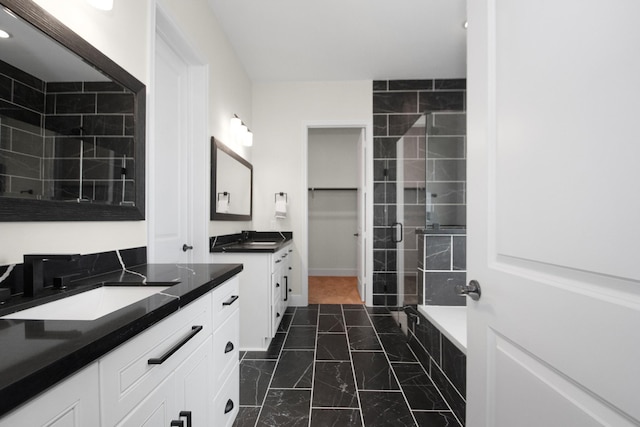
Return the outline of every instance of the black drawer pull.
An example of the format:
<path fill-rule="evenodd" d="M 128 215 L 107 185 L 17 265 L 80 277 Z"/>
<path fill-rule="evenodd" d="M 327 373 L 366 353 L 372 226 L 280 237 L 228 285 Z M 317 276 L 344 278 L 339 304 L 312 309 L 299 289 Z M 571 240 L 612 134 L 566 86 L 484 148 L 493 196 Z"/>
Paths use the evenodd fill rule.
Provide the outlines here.
<path fill-rule="evenodd" d="M 226 345 L 225 348 L 224 354 L 225 352 L 225 354 L 230 352 L 234 350 L 234 346 L 232 342 L 229 341 Z"/>
<path fill-rule="evenodd" d="M 279 318 L 281 316 L 279 312 L 277 312 L 276 317 L 277 318 Z"/>
<path fill-rule="evenodd" d="M 148 359 L 148 364 L 151 365 L 161 364 L 164 362 L 180 348 L 184 345 L 198 333 L 203 329 L 203 326 L 198 325 L 196 326 L 192 326 L 192 331 L 183 339 L 177 344 L 168 351 L 164 355 L 159 358 L 152 358 Z"/>
<path fill-rule="evenodd" d="M 191 411 L 180 411 L 179 414 L 180 418 L 185 417 L 186 419 L 187 424 L 185 425 L 188 427 L 192 427 L 192 415 Z"/>
<path fill-rule="evenodd" d="M 233 304 L 239 297 L 238 295 L 232 295 L 228 300 L 222 303 L 223 306 L 229 306 Z"/>
<path fill-rule="evenodd" d="M 232 411 L 234 407 L 234 404 L 232 400 L 230 398 L 225 405 L 224 413 L 226 414 Z"/>
<path fill-rule="evenodd" d="M 278 259 L 274 262 L 276 263 L 280 263 L 281 261 L 281 259 Z"/>
<path fill-rule="evenodd" d="M 170 424 L 170 427 L 184 427 L 184 421 L 180 420 L 172 420 Z"/>
<path fill-rule="evenodd" d="M 276 288 L 280 287 L 280 283 L 276 283 Z"/>

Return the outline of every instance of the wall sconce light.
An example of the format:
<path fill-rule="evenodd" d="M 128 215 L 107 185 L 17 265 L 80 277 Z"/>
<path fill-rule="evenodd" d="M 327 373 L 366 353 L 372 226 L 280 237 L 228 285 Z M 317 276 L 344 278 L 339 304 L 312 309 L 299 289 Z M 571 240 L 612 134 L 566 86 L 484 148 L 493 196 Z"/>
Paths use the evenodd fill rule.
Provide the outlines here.
<path fill-rule="evenodd" d="M 87 0 L 88 3 L 94 7 L 101 10 L 109 11 L 113 9 L 113 6 L 114 0 Z"/>
<path fill-rule="evenodd" d="M 235 114 L 230 123 L 230 131 L 232 139 L 237 143 L 249 147 L 253 145 L 253 135 L 252 133 L 243 122 Z"/>

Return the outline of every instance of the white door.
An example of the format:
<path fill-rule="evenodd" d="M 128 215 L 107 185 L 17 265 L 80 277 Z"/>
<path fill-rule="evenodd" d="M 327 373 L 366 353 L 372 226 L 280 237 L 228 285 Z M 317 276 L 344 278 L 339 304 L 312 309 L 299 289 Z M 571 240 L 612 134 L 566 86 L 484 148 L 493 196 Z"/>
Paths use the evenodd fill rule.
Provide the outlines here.
<path fill-rule="evenodd" d="M 151 176 L 149 201 L 151 205 L 150 214 L 150 234 L 149 259 L 153 262 L 189 262 L 191 251 L 183 251 L 183 245 L 192 246 L 189 235 L 188 164 L 188 129 L 187 104 L 188 68 L 186 63 L 167 43 L 162 36 L 156 35 L 154 94 L 154 122 L 155 126 L 151 143 L 153 147 L 150 166 Z"/>
<path fill-rule="evenodd" d="M 357 229 L 356 233 L 357 241 L 357 270 L 358 290 L 361 301 L 366 301 L 366 256 L 365 252 L 366 248 L 366 215 L 365 211 L 367 194 L 366 189 L 366 130 L 362 128 L 357 145 L 358 176 L 357 199 Z"/>
<path fill-rule="evenodd" d="M 640 112 L 640 35 L 640 2 L 633 0 L 588 1 L 580 0 L 475 0 L 468 3 L 468 278 L 478 280 L 483 290 L 478 302 L 468 299 L 468 340 L 467 427 L 548 426 L 568 427 L 640 425 L 640 167 L 640 128 L 637 123 Z"/>

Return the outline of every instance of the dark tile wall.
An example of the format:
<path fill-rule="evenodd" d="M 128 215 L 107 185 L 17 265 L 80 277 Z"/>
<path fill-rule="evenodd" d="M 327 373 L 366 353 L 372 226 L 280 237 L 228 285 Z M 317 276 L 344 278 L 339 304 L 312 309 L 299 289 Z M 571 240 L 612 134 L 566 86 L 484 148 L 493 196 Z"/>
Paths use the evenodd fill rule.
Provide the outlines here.
<path fill-rule="evenodd" d="M 374 243 L 373 305 L 417 304 L 419 296 L 418 276 L 416 268 L 419 243 L 415 231 L 426 226 L 426 192 L 427 141 L 424 127 L 413 127 L 426 112 L 464 112 L 466 101 L 466 79 L 430 80 L 382 80 L 373 82 L 374 164 Z M 404 188 L 404 249 L 405 271 L 398 271 L 398 249 L 394 239 L 397 204 L 398 159 L 397 143 L 403 137 L 403 169 L 420 178 L 416 178 L 414 188 Z M 457 161 L 464 148 L 464 143 L 445 144 L 441 141 L 431 147 L 442 155 L 453 155 L 455 166 L 439 168 L 438 181 L 443 181 L 451 170 L 456 172 L 456 180 L 460 178 L 461 170 Z M 457 200 L 460 196 L 455 185 L 438 190 L 443 196 L 442 201 Z M 449 119 L 437 123 L 436 132 L 445 130 L 453 120 Z M 404 295 L 398 295 L 398 277 L 404 277 Z M 441 166 L 446 166 L 445 158 L 441 158 Z"/>
<path fill-rule="evenodd" d="M 451 305 L 462 306 L 466 304 L 465 297 L 457 295 L 454 289 L 457 284 L 466 284 L 466 231 L 460 230 L 454 234 L 445 230 L 440 231 L 430 230 L 425 234 L 419 234 L 418 282 L 418 304 L 433 305 Z"/>
<path fill-rule="evenodd" d="M 461 425 L 465 425 L 466 401 L 466 355 L 459 349 L 445 336 L 425 317 L 414 308 L 407 308 L 408 330 L 408 337 L 410 346 L 455 415 Z"/>
<path fill-rule="evenodd" d="M 133 95 L 114 82 L 44 82 L 0 60 L 0 192 L 6 196 L 66 200 L 82 199 L 94 202 L 115 204 L 125 201 L 132 201 L 134 197 L 134 146 L 133 123 L 134 100 Z"/>

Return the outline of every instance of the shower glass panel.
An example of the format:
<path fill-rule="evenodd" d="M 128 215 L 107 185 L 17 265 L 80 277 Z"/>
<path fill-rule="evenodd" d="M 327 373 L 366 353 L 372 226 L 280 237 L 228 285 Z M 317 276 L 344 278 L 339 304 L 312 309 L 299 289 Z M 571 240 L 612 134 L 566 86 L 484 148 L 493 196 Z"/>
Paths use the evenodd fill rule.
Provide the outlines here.
<path fill-rule="evenodd" d="M 454 285 L 466 280 L 466 113 L 457 111 L 431 112 L 420 117 L 413 125 L 396 143 L 396 201 L 395 222 L 390 224 L 391 238 L 397 253 L 397 308 L 429 303 L 430 292 L 443 292 L 445 296 L 435 298 L 438 304 L 455 305 L 460 302 L 452 290 Z M 425 277 L 435 285 L 425 292 Z M 399 323 L 404 325 L 402 310 L 397 310 Z M 427 242 L 431 251 L 425 257 Z"/>
<path fill-rule="evenodd" d="M 418 243 L 416 231 L 425 227 L 426 222 L 425 195 L 426 173 L 426 116 L 422 115 L 413 125 L 396 143 L 396 221 L 392 233 L 397 253 L 397 304 L 400 308 L 406 305 L 414 305 L 418 303 L 417 275 Z"/>

